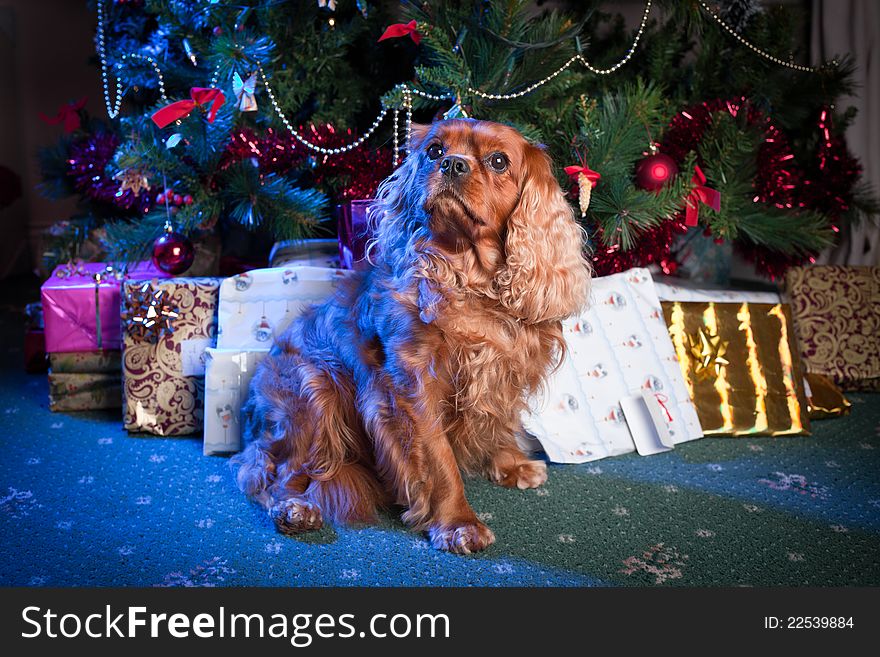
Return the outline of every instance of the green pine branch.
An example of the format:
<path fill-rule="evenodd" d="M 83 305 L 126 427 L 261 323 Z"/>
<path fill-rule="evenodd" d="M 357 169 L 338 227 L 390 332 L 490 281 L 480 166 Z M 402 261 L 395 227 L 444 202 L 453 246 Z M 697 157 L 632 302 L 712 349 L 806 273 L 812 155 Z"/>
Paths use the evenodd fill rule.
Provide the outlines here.
<path fill-rule="evenodd" d="M 141 217 L 110 220 L 105 223 L 103 244 L 106 250 L 108 261 L 118 263 L 132 263 L 149 259 L 153 243 L 163 232 L 167 217 L 165 210 L 158 208 Z"/>
<path fill-rule="evenodd" d="M 248 160 L 231 166 L 222 176 L 222 197 L 228 208 L 228 217 L 249 228 L 267 230 L 279 240 L 304 238 L 312 233 L 320 220 L 328 215 L 328 200 L 322 193 L 312 189 L 301 189 L 293 185 L 289 179 L 275 174 L 263 175 Z"/>
<path fill-rule="evenodd" d="M 701 205 L 700 218 L 717 236 L 730 240 L 742 239 L 780 253 L 798 255 L 815 252 L 831 244 L 833 235 L 826 217 L 808 210 L 782 209 L 755 201 L 753 182 L 757 168 L 756 156 L 763 140 L 761 126 L 751 126 L 747 124 L 746 112 L 742 112 L 735 118 L 727 113 L 716 113 L 700 145 L 699 154 L 709 186 L 721 193 L 720 213 Z"/>

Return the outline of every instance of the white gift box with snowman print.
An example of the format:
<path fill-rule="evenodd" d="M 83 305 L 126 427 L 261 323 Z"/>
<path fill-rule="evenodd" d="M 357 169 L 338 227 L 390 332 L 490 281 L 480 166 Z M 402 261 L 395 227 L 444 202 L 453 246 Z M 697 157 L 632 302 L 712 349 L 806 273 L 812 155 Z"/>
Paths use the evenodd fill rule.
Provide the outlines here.
<path fill-rule="evenodd" d="M 622 273 L 594 279 L 588 308 L 563 322 L 567 353 L 560 367 L 550 377 L 544 389 L 530 401 L 530 411 L 522 415 L 525 431 L 538 440 L 551 461 L 565 463 L 581 463 L 635 451 L 638 442 L 640 453 L 655 453 L 680 443 L 702 437 L 702 430 L 683 378 L 650 273 L 646 269 L 636 268 Z M 631 412 L 629 424 L 623 408 L 633 408 L 632 399 L 638 399 L 643 406 L 659 408 L 642 416 L 658 418 L 654 427 L 655 437 L 646 441 L 644 421 L 636 422 Z M 646 450 L 641 447 L 647 442 L 657 445 L 657 449 Z"/>
<path fill-rule="evenodd" d="M 339 282 L 354 273 L 346 270 L 306 266 L 293 266 L 254 270 L 225 279 L 220 287 L 218 311 L 218 324 L 217 349 L 269 350 L 277 337 L 309 306 L 323 301 L 329 297 Z"/>
<path fill-rule="evenodd" d="M 234 453 L 241 450 L 241 409 L 247 398 L 250 383 L 259 362 L 268 355 L 269 351 L 245 351 L 208 348 L 206 352 L 206 368 L 204 414 L 204 430 L 203 453 L 209 455 Z"/>

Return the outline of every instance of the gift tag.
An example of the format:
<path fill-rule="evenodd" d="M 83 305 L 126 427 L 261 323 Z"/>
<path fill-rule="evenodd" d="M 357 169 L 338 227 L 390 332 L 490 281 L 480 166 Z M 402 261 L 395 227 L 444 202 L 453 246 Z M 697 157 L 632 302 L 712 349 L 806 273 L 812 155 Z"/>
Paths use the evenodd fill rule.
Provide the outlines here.
<path fill-rule="evenodd" d="M 645 456 L 668 451 L 674 448 L 674 444 L 664 412 L 659 401 L 655 395 L 639 393 L 621 399 L 620 404 L 637 450 L 640 455 Z"/>

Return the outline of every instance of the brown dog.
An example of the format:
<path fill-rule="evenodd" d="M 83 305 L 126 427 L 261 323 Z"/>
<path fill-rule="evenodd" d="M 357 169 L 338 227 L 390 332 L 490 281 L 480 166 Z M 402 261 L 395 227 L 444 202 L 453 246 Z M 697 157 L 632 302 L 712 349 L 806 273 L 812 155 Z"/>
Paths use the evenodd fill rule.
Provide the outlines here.
<path fill-rule="evenodd" d="M 583 255 L 582 233 L 552 173 L 549 158 L 512 128 L 487 122 L 458 119 L 413 127 L 412 154 L 381 186 L 370 215 L 376 230 L 369 257 L 373 266 L 346 281 L 330 300 L 312 309 L 292 324 L 256 373 L 246 409 L 248 446 L 236 459 L 240 488 L 267 508 L 281 533 L 294 533 L 321 527 L 324 518 L 339 522 L 370 522 L 379 506 L 404 505 L 403 520 L 413 528 L 427 531 L 434 547 L 464 553 L 480 550 L 494 542 L 493 532 L 478 519 L 466 500 L 460 471 L 483 475 L 504 487 L 535 488 L 546 480 L 546 464 L 526 458 L 515 442 L 527 395 L 539 386 L 564 349 L 560 320 L 581 308 L 587 299 L 590 269 Z"/>

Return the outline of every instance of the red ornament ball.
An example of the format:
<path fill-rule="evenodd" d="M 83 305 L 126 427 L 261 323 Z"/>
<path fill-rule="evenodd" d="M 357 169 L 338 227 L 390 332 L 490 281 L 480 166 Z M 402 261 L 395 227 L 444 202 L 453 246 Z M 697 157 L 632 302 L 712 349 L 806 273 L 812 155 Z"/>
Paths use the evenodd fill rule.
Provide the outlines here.
<path fill-rule="evenodd" d="M 635 173 L 636 177 L 636 184 L 642 189 L 649 191 L 656 191 L 660 189 L 672 180 L 678 172 L 678 166 L 672 158 L 662 153 L 655 153 L 655 154 L 647 156 L 637 164 Z"/>
<path fill-rule="evenodd" d="M 195 250 L 192 242 L 185 236 L 175 231 L 168 231 L 154 241 L 152 253 L 152 262 L 156 267 L 164 272 L 174 275 L 179 275 L 190 269 L 195 257 Z"/>

